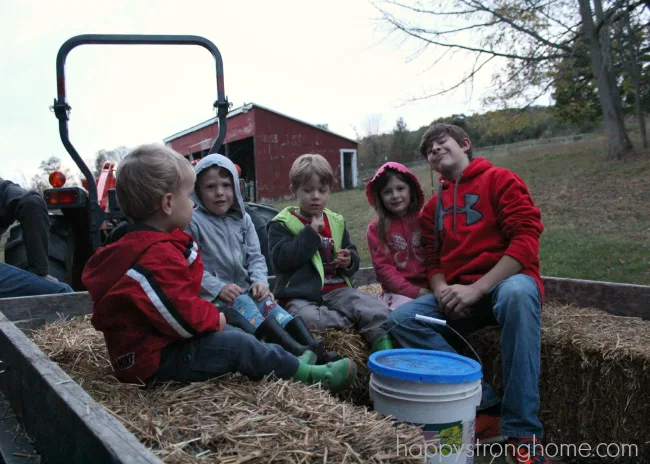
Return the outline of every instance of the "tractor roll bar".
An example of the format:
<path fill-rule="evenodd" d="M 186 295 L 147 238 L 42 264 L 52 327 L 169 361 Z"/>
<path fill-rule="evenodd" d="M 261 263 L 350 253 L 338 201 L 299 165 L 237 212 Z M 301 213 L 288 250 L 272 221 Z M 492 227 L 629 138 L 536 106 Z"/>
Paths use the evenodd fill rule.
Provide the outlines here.
<path fill-rule="evenodd" d="M 72 37 L 60 47 L 56 61 L 57 87 L 57 98 L 54 102 L 53 108 L 55 115 L 59 121 L 59 131 L 62 142 L 68 152 L 87 180 L 89 197 L 91 244 L 94 251 L 99 245 L 99 229 L 104 219 L 104 212 L 99 208 L 97 188 L 94 175 L 80 156 L 70 141 L 68 131 L 68 122 L 71 108 L 66 99 L 65 62 L 68 55 L 74 48 L 81 45 L 94 44 L 123 45 L 196 45 L 204 47 L 213 55 L 216 64 L 217 98 L 213 105 L 217 110 L 219 133 L 209 153 L 216 153 L 222 145 L 226 131 L 226 117 L 229 105 L 225 95 L 224 86 L 223 64 L 221 55 L 214 43 L 204 37 L 189 35 L 134 35 L 104 34 L 89 34 Z"/>

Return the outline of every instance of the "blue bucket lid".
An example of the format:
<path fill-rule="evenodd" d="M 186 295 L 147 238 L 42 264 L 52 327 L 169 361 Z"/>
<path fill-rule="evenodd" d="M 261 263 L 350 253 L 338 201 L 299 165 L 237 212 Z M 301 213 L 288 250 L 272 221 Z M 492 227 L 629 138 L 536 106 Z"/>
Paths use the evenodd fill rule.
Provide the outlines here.
<path fill-rule="evenodd" d="M 463 383 L 475 381 L 482 378 L 482 370 L 480 364 L 474 360 L 458 354 L 440 351 L 417 349 L 393 349 L 378 352 L 371 355 L 368 362 L 368 368 L 374 373 L 396 379 L 410 381 L 432 383 Z"/>

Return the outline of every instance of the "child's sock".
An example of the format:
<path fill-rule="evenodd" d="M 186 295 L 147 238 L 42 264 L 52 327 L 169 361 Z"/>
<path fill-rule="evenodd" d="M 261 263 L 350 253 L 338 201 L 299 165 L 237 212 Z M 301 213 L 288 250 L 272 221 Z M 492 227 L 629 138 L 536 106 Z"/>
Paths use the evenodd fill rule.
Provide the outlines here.
<path fill-rule="evenodd" d="M 353 382 L 356 377 L 357 367 L 353 360 L 345 358 L 335 362 L 324 365 L 309 365 L 303 362 L 300 363 L 297 371 L 293 376 L 294 380 L 308 384 L 312 384 L 320 382 L 326 388 L 333 392 L 343 390 L 349 387 Z"/>

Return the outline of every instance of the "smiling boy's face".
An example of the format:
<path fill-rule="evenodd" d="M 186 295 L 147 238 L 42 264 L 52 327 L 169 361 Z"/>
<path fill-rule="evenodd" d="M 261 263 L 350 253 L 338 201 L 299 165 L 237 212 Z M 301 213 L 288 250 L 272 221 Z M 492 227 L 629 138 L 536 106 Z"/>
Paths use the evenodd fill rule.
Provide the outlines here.
<path fill-rule="evenodd" d="M 470 139 L 464 139 L 461 146 L 454 138 L 444 133 L 435 139 L 431 144 L 427 151 L 427 160 L 431 168 L 448 178 L 454 177 L 464 169 L 469 163 L 469 158 L 467 152 L 470 148 Z"/>

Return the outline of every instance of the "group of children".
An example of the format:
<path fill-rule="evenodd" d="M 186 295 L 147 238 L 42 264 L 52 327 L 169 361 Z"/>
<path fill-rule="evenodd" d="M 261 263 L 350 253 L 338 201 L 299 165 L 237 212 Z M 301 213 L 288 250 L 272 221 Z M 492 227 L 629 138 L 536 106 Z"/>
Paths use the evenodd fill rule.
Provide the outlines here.
<path fill-rule="evenodd" d="M 346 389 L 356 379 L 355 362 L 325 349 L 323 341 L 313 336 L 311 330 L 354 327 L 374 352 L 399 346 L 454 351 L 441 332 L 414 319 L 416 313 L 446 319 L 462 333 L 490 323 L 501 325 L 505 393 L 501 401 L 486 383 L 477 422 L 478 438 L 504 435 L 520 444 L 541 436 L 538 389 L 541 299 L 543 294 L 538 256 L 541 219 L 523 181 L 510 171 L 495 167 L 483 158 L 472 159 L 470 138 L 460 127 L 437 123 L 424 134 L 419 152 L 441 176 L 437 193 L 427 202 L 416 177 L 401 163 L 385 163 L 365 188 L 369 203 L 377 212 L 366 233 L 374 270 L 383 291 L 378 299 L 351 286 L 350 279 L 359 268 L 360 258 L 342 216 L 326 208 L 335 176 L 324 157 L 309 153 L 296 159 L 288 176 L 298 206 L 286 208 L 267 224 L 268 246 L 276 282 L 273 294 L 268 284 L 268 271 L 251 218 L 245 211 L 236 166 L 223 155 L 209 155 L 193 167 L 179 154 L 162 145 L 144 145 L 131 152 L 118 167 L 116 193 L 120 207 L 130 222 L 117 228 L 87 264 L 82 278 L 94 302 L 92 324 L 103 332 L 116 376 L 125 382 L 200 381 L 237 371 L 255 380 L 269 374 L 310 384 L 319 382 L 332 391 Z M 514 456 L 520 462 L 547 462 L 534 445 L 528 454 Z"/>

